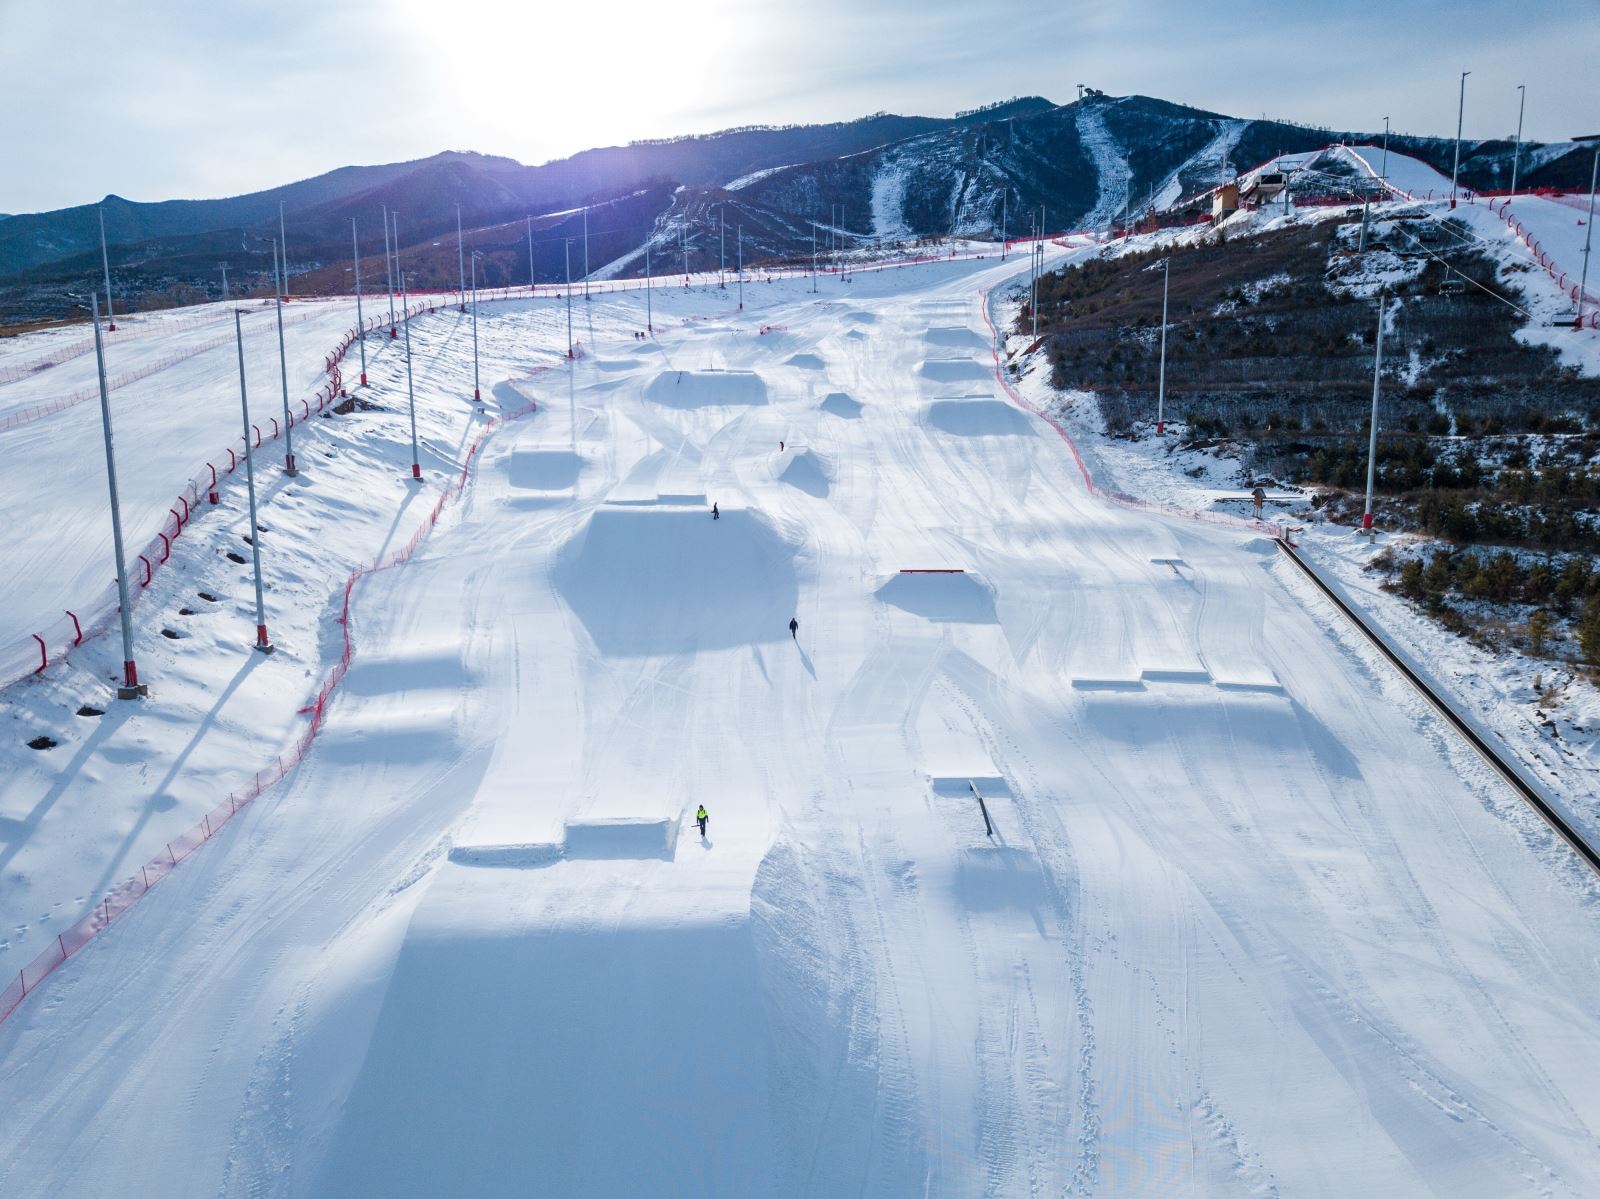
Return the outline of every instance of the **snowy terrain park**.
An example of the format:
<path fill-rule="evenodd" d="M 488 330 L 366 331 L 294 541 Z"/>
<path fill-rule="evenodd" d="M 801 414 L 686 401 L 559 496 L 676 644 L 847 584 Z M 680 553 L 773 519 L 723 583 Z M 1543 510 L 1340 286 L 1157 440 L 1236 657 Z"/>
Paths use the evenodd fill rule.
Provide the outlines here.
<path fill-rule="evenodd" d="M 113 627 L 5 689 L 0 797 L 0 973 L 20 971 L 28 992 L 0 1024 L 0 1194 L 23 1196 L 975 1196 L 1586 1196 L 1600 1192 L 1600 884 L 1583 864 L 1295 569 L 1264 525 L 1189 520 L 1108 502 L 1087 490 L 1075 446 L 1012 387 L 996 346 L 1028 259 L 988 252 L 937 263 L 744 285 L 678 281 L 645 294 L 618 288 L 574 305 L 579 354 L 568 360 L 564 298 L 496 297 L 478 312 L 484 403 L 474 406 L 471 317 L 446 305 L 409 321 L 422 483 L 411 483 L 404 338 L 369 337 L 365 389 L 349 349 L 341 370 L 355 408 L 296 423 L 297 478 L 270 437 L 257 452 L 258 528 L 251 530 L 238 472 L 200 503 L 133 608 L 145 700 L 114 699 L 122 652 Z M 6 507 L 3 644 L 107 585 L 110 544 L 97 404 L 92 400 L 0 431 Z M 130 327 L 110 342 L 111 373 L 175 359 L 112 395 L 130 545 L 160 533 L 172 495 L 239 433 L 238 363 L 219 308 Z M 354 305 L 291 304 L 289 394 L 311 396 Z M 244 319 L 251 418 L 268 422 L 283 406 L 270 314 Z M 260 544 L 274 654 L 256 654 L 249 539 Z M 117 909 L 47 977 L 24 973 L 54 938 Z M 43 383 L 0 384 L 0 417 L 43 401 Z M 94 383 L 92 354 L 52 368 L 57 391 Z M 5 349 L 0 368 L 51 352 L 38 334 Z M 1069 239 L 1048 247 L 1050 265 L 1094 251 Z M 127 883 L 170 854 L 156 885 Z"/>

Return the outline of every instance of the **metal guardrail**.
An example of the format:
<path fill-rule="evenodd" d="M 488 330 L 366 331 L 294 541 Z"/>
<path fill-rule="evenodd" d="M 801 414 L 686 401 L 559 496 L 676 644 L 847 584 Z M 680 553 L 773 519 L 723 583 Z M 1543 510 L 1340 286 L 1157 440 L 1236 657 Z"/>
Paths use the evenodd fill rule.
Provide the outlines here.
<path fill-rule="evenodd" d="M 1286 538 L 1279 538 L 1276 545 L 1300 570 L 1377 649 L 1464 739 L 1511 787 L 1596 873 L 1600 875 L 1600 855 L 1522 772 L 1500 753 L 1392 648 L 1370 623 L 1325 581 Z"/>

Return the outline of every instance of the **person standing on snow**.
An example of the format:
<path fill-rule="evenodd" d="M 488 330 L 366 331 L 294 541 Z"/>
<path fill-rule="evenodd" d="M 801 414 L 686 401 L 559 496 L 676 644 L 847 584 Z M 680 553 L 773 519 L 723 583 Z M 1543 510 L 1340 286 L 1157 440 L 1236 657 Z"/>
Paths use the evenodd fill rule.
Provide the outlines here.
<path fill-rule="evenodd" d="M 713 502 L 713 520 L 720 520 L 720 510 L 717 502 Z"/>
<path fill-rule="evenodd" d="M 1255 519 L 1259 520 L 1262 518 L 1265 495 L 1264 489 L 1258 485 L 1251 491 L 1251 497 L 1253 505 Z"/>
<path fill-rule="evenodd" d="M 697 809 L 696 818 L 702 840 L 706 835 L 709 816 L 706 809 L 702 803 Z"/>
<path fill-rule="evenodd" d="M 792 639 L 797 640 L 797 636 L 798 622 L 797 618 L 792 618 L 788 625 L 791 632 Z"/>

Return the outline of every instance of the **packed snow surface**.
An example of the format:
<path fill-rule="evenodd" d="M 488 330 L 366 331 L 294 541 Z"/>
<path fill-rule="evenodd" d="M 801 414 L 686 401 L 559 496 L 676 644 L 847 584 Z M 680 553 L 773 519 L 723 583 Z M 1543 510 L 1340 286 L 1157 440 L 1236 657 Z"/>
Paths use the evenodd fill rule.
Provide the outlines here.
<path fill-rule="evenodd" d="M 489 437 L 469 488 L 409 563 L 364 577 L 351 595 L 352 668 L 306 761 L 30 997 L 0 1029 L 0 1182 L 6 1195 L 1120 1195 L 1593 1194 L 1600 1181 L 1600 1012 L 1595 883 L 1255 533 L 1116 508 L 1088 496 L 1063 437 L 1010 400 L 990 368 L 984 294 L 1027 267 L 993 262 L 940 264 L 840 281 L 763 284 L 737 316 L 713 289 L 678 294 L 679 314 L 709 316 L 642 342 L 639 297 L 600 297 L 586 307 L 588 356 L 495 397 L 540 406 Z M 159 824 L 138 759 L 208 742 L 230 697 L 182 723 L 99 725 L 48 761 L 69 790 L 73 755 L 122 749 L 125 805 Z M 470 428 L 461 327 L 438 323 L 427 343 L 429 443 L 444 464 Z M 484 376 L 498 380 L 562 345 L 556 309 L 533 301 L 496 316 Z M 408 486 L 366 486 L 354 539 L 410 526 Z M 314 623 L 277 686 L 309 694 L 321 675 Z M 194 648 L 228 676 L 252 660 L 238 638 Z M 24 837 L 51 822 L 54 798 L 3 828 Z M 373 421 L 399 422 L 390 365 Z M 322 490 L 353 496 L 362 477 L 331 473 Z M 262 758 L 280 742 L 268 732 L 239 750 Z"/>

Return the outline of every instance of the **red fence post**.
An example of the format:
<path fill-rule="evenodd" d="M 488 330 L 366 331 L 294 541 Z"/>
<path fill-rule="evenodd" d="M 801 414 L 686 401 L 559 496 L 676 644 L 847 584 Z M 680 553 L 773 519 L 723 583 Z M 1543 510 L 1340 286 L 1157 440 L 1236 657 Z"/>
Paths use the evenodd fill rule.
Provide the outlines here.
<path fill-rule="evenodd" d="M 46 645 L 43 639 L 38 633 L 31 634 L 39 645 L 41 660 L 40 665 L 34 674 L 42 673 L 48 665 L 48 659 Z"/>
<path fill-rule="evenodd" d="M 74 646 L 81 645 L 83 638 L 82 630 L 78 617 L 70 610 L 65 610 L 67 614 L 74 624 L 75 633 L 74 640 Z"/>

